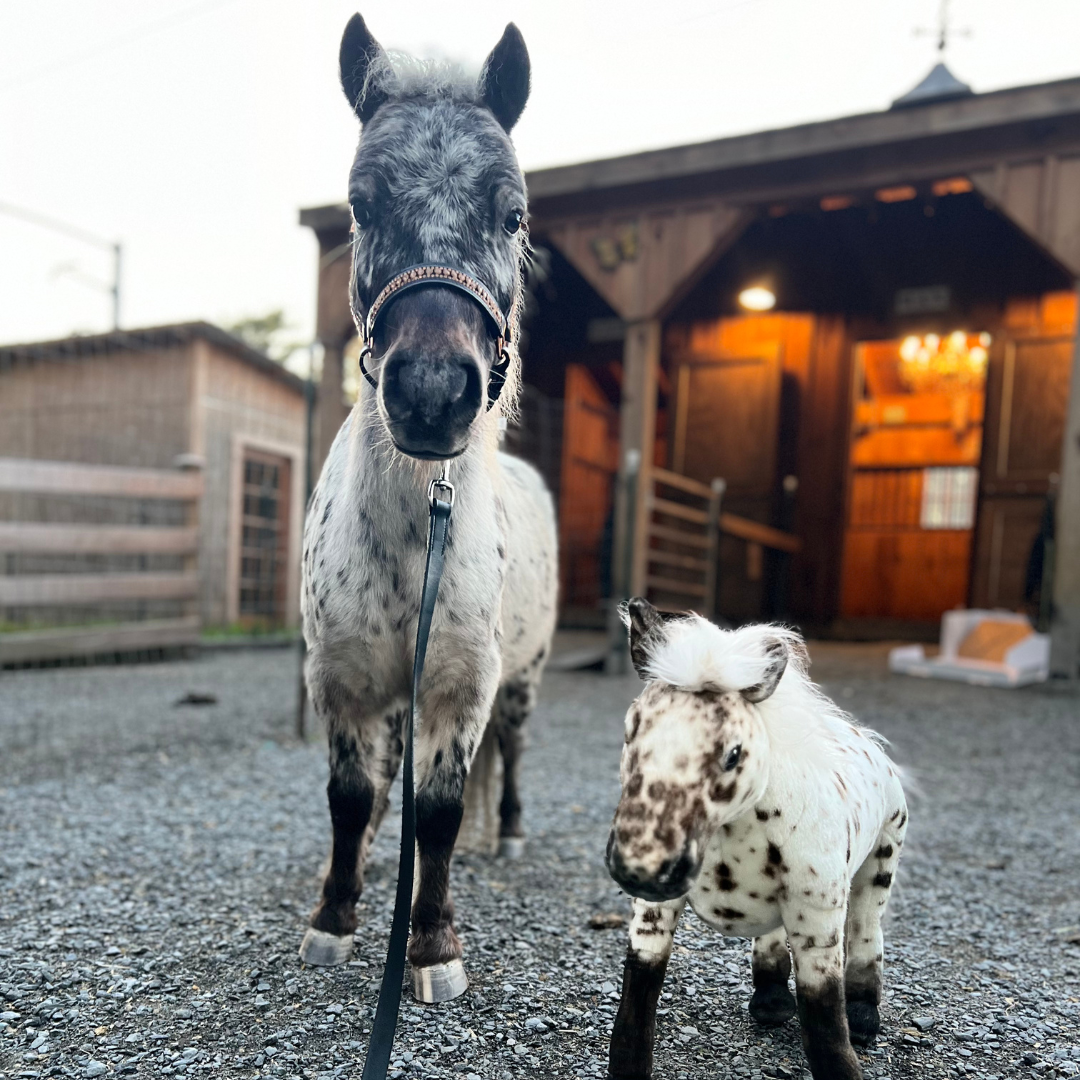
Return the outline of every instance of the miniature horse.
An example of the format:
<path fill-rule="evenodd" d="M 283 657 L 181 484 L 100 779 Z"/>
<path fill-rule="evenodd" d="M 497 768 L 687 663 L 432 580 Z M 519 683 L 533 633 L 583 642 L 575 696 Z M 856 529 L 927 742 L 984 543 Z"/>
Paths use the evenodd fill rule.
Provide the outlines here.
<path fill-rule="evenodd" d="M 651 1077 L 656 1008 L 680 915 L 687 901 L 700 918 L 728 936 L 753 938 L 751 1016 L 761 1024 L 783 1024 L 797 1009 L 788 987 L 792 952 L 803 1043 L 814 1080 L 857 1080 L 863 1076 L 850 1043 L 868 1044 L 878 1032 L 883 958 L 882 922 L 909 817 L 898 774 L 873 733 L 859 727 L 808 680 L 806 650 L 798 634 L 777 626 L 749 626 L 726 632 L 697 616 L 663 616 L 645 600 L 635 598 L 624 609 L 635 668 L 648 685 L 628 711 L 621 765 L 622 794 L 611 831 L 607 860 L 612 877 L 635 898 L 621 1000 L 610 1047 L 610 1076 L 638 1080 Z"/>
<path fill-rule="evenodd" d="M 308 652 L 306 676 L 315 710 L 327 725 L 330 763 L 328 798 L 334 837 L 330 865 L 300 953 L 306 963 L 334 965 L 350 959 L 365 860 L 401 761 L 428 528 L 428 488 L 447 463 L 456 498 L 418 708 L 416 795 L 418 870 L 408 951 L 416 997 L 428 1002 L 456 997 L 467 985 L 448 886 L 451 855 L 462 819 L 467 772 L 489 723 L 497 735 L 505 763 L 500 832 L 511 852 L 522 844 L 516 781 L 522 726 L 532 707 L 555 620 L 556 542 L 552 501 L 533 468 L 497 452 L 499 413 L 513 409 L 519 362 L 514 348 L 522 286 L 526 192 L 509 135 L 529 96 L 529 60 L 521 35 L 511 23 L 476 81 L 449 67 L 386 55 L 357 14 L 345 29 L 340 58 L 342 85 L 363 126 L 348 186 L 355 228 L 350 302 L 365 346 L 367 385 L 332 445 L 307 513 L 303 558 L 302 613 Z"/>

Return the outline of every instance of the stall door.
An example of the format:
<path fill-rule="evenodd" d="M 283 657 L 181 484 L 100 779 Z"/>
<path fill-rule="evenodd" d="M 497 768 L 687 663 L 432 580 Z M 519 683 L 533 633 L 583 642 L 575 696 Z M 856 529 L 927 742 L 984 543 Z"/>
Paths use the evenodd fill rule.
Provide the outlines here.
<path fill-rule="evenodd" d="M 291 463 L 287 458 L 249 449 L 244 450 L 239 591 L 239 614 L 242 623 L 275 626 L 285 620 L 287 599 L 289 498 Z"/>
<path fill-rule="evenodd" d="M 563 449 L 559 505 L 561 594 L 564 620 L 598 614 L 600 600 L 610 589 L 613 500 L 618 455 L 619 413 L 584 365 L 568 364 L 566 371 L 563 429 Z"/>
<path fill-rule="evenodd" d="M 723 505 L 729 512 L 771 525 L 778 488 L 777 473 L 781 378 L 781 347 L 779 342 L 764 342 L 748 354 L 687 356 L 675 366 L 675 402 L 671 458 L 672 470 L 709 485 L 715 477 L 726 481 Z M 717 608 L 725 617 L 737 619 L 761 618 L 767 583 L 759 548 L 727 535 L 720 537 Z"/>
<path fill-rule="evenodd" d="M 988 384 L 988 415 L 971 595 L 972 606 L 1018 609 L 1025 605 L 1025 589 L 1029 559 L 1044 515 L 1047 496 L 1060 465 L 1074 345 L 1073 337 L 1040 338 L 1006 340 L 993 352 Z"/>

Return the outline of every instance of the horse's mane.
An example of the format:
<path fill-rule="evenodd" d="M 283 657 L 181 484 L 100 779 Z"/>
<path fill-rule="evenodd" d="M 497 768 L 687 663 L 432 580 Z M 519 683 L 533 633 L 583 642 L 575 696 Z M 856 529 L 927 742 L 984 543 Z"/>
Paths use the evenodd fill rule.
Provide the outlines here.
<path fill-rule="evenodd" d="M 689 692 L 711 691 L 728 692 L 745 690 L 760 684 L 775 661 L 767 646 L 778 639 L 787 647 L 788 663 L 775 692 L 756 706 L 768 732 L 774 753 L 796 754 L 831 763 L 840 745 L 849 745 L 855 731 L 881 744 L 885 740 L 863 728 L 811 681 L 808 673 L 809 659 L 804 640 L 796 631 L 779 625 L 755 624 L 725 631 L 695 614 L 666 622 L 663 635 L 649 655 L 645 666 L 648 676 Z"/>
<path fill-rule="evenodd" d="M 363 97 L 375 90 L 393 100 L 447 100 L 462 103 L 478 103 L 480 94 L 477 73 L 468 71 L 459 64 L 451 60 L 418 58 L 402 51 L 389 50 L 381 52 L 369 65 L 365 79 Z"/>

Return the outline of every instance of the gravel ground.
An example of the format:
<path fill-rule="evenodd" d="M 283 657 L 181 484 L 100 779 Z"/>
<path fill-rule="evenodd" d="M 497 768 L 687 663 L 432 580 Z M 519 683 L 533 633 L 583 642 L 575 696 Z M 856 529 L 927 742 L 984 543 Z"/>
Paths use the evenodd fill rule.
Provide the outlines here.
<path fill-rule="evenodd" d="M 389 816 L 370 865 L 354 962 L 338 970 L 305 969 L 295 955 L 328 845 L 324 751 L 289 739 L 296 670 L 292 652 L 263 651 L 144 666 L 17 672 L 0 676 L 0 1077 L 105 1076 L 337 1077 L 357 1075 L 376 996 L 392 901 L 397 817 Z M 1043 688 L 1007 693 L 889 677 L 880 646 L 815 647 L 815 673 L 842 703 L 888 736 L 920 785 L 886 938 L 886 991 L 882 1037 L 863 1061 L 867 1077 L 1055 1077 L 1080 1073 L 1080 873 L 1075 845 L 1080 808 L 1080 697 Z M 555 1078 L 602 1077 L 625 945 L 624 930 L 590 930 L 591 915 L 628 910 L 601 863 L 615 800 L 622 713 L 639 684 L 586 673 L 549 673 L 534 721 L 523 781 L 530 846 L 518 864 L 465 856 L 454 863 L 454 890 L 472 987 L 460 1000 L 436 1008 L 405 1005 L 395 1059 L 395 1075 L 493 1080 L 539 1075 Z M 805 1070 L 796 1025 L 761 1033 L 749 1023 L 749 946 L 715 935 L 687 916 L 679 931 L 658 1021 L 657 1079 L 801 1077 Z M 190 691 L 217 695 L 215 706 L 174 706 Z"/>

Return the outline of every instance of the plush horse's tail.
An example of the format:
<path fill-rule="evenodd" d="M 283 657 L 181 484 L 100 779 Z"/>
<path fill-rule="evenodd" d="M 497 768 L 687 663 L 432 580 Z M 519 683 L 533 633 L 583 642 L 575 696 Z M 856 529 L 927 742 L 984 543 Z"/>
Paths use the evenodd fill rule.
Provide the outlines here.
<path fill-rule="evenodd" d="M 500 822 L 499 807 L 502 791 L 502 759 L 495 724 L 489 721 L 467 777 L 464 795 L 464 812 L 455 851 L 492 855 L 498 852 Z"/>

